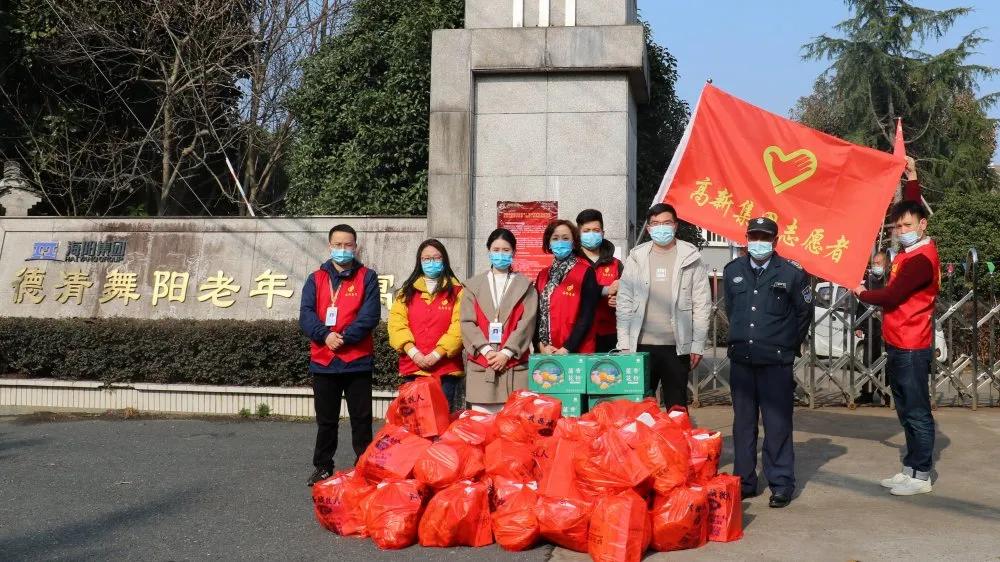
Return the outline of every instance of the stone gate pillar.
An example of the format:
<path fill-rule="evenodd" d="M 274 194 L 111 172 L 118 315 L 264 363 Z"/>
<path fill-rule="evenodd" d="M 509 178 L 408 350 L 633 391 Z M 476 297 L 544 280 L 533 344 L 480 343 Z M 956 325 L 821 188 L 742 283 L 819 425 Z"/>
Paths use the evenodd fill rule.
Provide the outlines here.
<path fill-rule="evenodd" d="M 433 36 L 430 129 L 428 235 L 446 243 L 457 274 L 467 276 L 486 268 L 484 241 L 496 225 L 496 201 L 559 200 L 559 217 L 573 220 L 579 211 L 590 206 L 604 212 L 608 239 L 627 251 L 636 204 L 636 106 L 648 101 L 648 69 L 643 28 L 636 22 L 636 0 L 466 0 L 465 29 L 435 31 Z"/>

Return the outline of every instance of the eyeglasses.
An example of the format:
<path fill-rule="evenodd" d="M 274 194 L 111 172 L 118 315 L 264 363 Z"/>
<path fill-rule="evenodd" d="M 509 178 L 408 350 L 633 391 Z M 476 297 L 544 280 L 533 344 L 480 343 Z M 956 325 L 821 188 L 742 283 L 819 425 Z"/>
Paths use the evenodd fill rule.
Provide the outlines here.
<path fill-rule="evenodd" d="M 421 258 L 421 263 L 425 264 L 434 263 L 443 263 L 443 258 Z"/>
<path fill-rule="evenodd" d="M 650 228 L 651 227 L 662 226 L 676 226 L 676 221 L 654 221 L 649 223 Z"/>

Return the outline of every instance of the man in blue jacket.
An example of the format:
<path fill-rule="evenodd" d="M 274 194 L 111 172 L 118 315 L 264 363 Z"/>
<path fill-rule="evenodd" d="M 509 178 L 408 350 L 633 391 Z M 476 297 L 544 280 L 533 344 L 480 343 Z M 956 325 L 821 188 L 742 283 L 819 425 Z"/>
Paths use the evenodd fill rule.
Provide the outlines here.
<path fill-rule="evenodd" d="M 312 376 L 316 420 L 318 428 L 313 461 L 315 471 L 308 480 L 309 487 L 333 474 L 342 396 L 346 400 L 352 431 L 352 444 L 357 460 L 372 441 L 372 425 L 373 329 L 378 325 L 381 315 L 381 303 L 376 272 L 364 266 L 356 259 L 357 237 L 355 230 L 345 223 L 331 228 L 328 237 L 331 258 L 306 279 L 301 296 L 299 324 L 303 332 L 310 340 L 310 372 Z"/>
<path fill-rule="evenodd" d="M 763 459 L 764 474 L 772 491 L 769 506 L 780 509 L 790 504 L 795 488 L 793 438 L 794 374 L 793 365 L 807 334 L 812 314 L 812 291 L 807 275 L 800 265 L 775 253 L 774 248 L 778 233 L 778 225 L 767 217 L 751 220 L 747 227 L 748 255 L 731 261 L 724 269 L 725 305 L 729 320 L 728 355 L 730 361 L 730 383 L 734 414 L 733 430 L 734 474 L 741 477 L 743 499 L 758 496 L 757 456 L 758 422 L 762 417 L 764 426 Z"/>

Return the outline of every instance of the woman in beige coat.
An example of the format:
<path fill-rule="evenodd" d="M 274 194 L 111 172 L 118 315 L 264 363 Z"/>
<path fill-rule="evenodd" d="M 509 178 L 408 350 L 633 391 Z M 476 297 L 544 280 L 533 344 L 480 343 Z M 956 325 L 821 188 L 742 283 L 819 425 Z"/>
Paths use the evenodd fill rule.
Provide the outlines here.
<path fill-rule="evenodd" d="M 498 412 L 513 390 L 528 388 L 527 362 L 535 329 L 538 304 L 537 293 L 528 278 L 513 271 L 511 266 L 516 249 L 516 239 L 508 229 L 497 229 L 488 237 L 487 246 L 490 253 L 491 268 L 486 272 L 469 279 L 465 285 L 460 306 L 461 316 L 461 332 L 467 359 L 466 370 L 466 399 L 472 409 L 490 413 Z"/>

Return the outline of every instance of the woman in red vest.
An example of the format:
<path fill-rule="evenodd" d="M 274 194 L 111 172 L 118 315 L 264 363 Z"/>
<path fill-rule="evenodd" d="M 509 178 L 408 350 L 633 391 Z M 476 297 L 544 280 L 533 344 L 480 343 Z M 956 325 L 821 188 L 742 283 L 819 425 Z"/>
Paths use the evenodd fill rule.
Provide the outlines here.
<path fill-rule="evenodd" d="M 527 364 L 535 328 L 537 309 L 537 295 L 530 279 L 513 271 L 512 264 L 516 249 L 516 239 L 509 230 L 500 228 L 494 231 L 486 240 L 491 266 L 489 270 L 466 281 L 460 308 L 461 334 L 467 358 L 466 369 L 466 399 L 472 409 L 495 414 L 502 407 L 511 392 L 528 387 Z"/>
<path fill-rule="evenodd" d="M 540 351 L 545 354 L 592 353 L 596 350 L 595 323 L 595 313 L 601 297 L 601 288 L 597 282 L 595 273 L 587 260 L 581 257 L 581 241 L 579 231 L 571 221 L 557 220 L 548 225 L 543 236 L 543 250 L 554 256 L 553 263 L 538 274 L 536 285 L 539 296 L 539 309 L 536 338 Z"/>
<path fill-rule="evenodd" d="M 462 288 L 451 268 L 448 254 L 444 246 L 437 239 L 428 239 L 418 246 L 415 269 L 402 286 L 390 311 L 388 322 L 389 343 L 399 354 L 399 373 L 409 381 L 419 376 L 433 376 L 439 379 L 451 410 L 455 410 L 456 390 L 464 373 L 461 355 L 462 343 L 459 319 Z"/>

